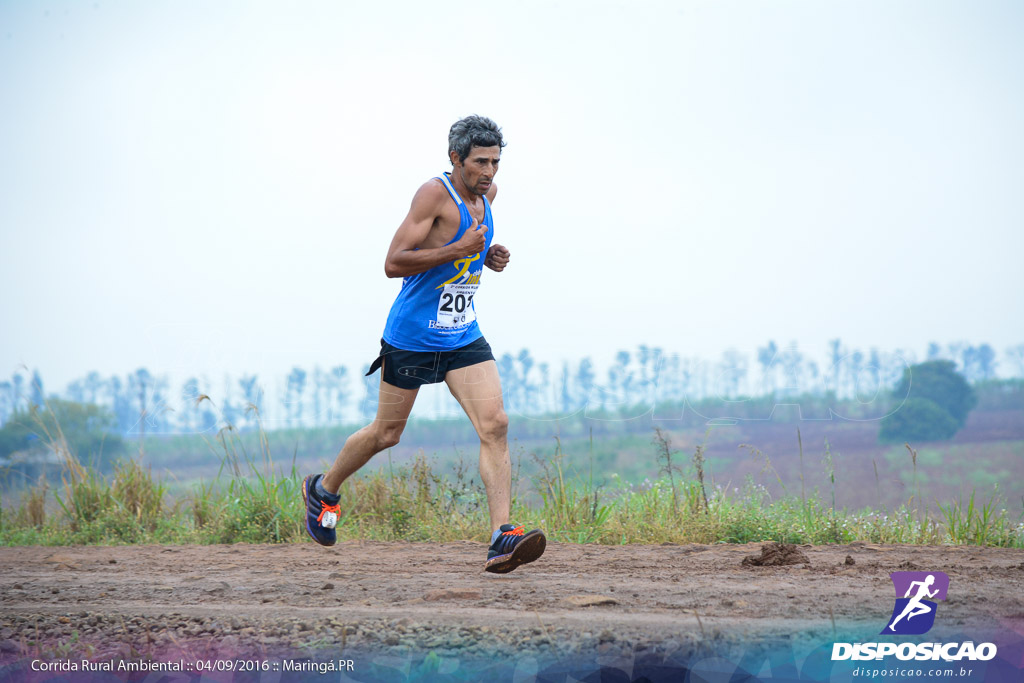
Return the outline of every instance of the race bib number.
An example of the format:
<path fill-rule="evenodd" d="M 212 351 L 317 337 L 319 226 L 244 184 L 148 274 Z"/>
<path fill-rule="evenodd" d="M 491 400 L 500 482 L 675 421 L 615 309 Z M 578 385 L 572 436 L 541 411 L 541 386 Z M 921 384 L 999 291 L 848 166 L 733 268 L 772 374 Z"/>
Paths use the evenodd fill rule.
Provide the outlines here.
<path fill-rule="evenodd" d="M 471 323 L 476 319 L 472 301 L 479 284 L 446 284 L 441 294 L 437 311 L 436 322 L 437 327 L 444 328 L 460 327 Z"/>

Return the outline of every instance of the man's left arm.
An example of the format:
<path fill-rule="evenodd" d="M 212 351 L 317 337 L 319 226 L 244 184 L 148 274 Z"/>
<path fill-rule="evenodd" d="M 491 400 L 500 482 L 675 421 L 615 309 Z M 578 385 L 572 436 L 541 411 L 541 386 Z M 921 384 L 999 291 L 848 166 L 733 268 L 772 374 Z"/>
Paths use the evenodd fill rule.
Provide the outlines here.
<path fill-rule="evenodd" d="M 501 272 L 508 265 L 510 258 L 510 253 L 508 249 L 502 245 L 498 244 L 492 244 L 487 253 L 484 260 L 484 265 L 496 272 Z M 487 195 L 488 201 L 493 204 L 497 191 L 497 185 L 493 183 Z"/>

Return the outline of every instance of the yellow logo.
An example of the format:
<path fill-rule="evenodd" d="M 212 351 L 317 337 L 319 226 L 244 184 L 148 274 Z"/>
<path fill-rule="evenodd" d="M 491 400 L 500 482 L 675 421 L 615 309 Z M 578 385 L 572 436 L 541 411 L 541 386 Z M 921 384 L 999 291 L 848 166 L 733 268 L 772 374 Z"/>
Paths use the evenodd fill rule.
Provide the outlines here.
<path fill-rule="evenodd" d="M 479 259 L 482 254 L 478 253 L 473 256 L 455 260 L 452 265 L 460 271 L 457 274 L 434 289 L 441 289 L 446 285 L 454 283 L 464 278 L 467 278 L 459 284 L 479 284 L 480 274 L 470 275 L 468 273 L 470 264 Z"/>

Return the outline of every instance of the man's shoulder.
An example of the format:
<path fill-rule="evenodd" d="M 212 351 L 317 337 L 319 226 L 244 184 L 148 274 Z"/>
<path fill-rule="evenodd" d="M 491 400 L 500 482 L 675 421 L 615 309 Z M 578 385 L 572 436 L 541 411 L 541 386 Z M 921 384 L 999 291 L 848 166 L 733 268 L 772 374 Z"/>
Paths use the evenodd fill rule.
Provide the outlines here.
<path fill-rule="evenodd" d="M 422 184 L 415 193 L 413 200 L 413 204 L 425 207 L 433 207 L 437 208 L 442 206 L 444 201 L 449 200 L 449 193 L 441 181 L 436 178 L 431 178 Z"/>

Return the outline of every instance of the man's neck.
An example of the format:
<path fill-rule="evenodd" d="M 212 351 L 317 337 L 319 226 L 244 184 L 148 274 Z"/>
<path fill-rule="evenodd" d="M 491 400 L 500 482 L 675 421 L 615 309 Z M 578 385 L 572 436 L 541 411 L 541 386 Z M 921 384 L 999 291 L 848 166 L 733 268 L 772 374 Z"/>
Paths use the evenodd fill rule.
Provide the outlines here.
<path fill-rule="evenodd" d="M 448 173 L 453 186 L 456 191 L 465 201 L 475 205 L 479 200 L 482 195 L 477 194 L 471 191 L 465 184 L 462 179 L 461 175 L 454 169 Z"/>

